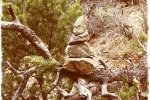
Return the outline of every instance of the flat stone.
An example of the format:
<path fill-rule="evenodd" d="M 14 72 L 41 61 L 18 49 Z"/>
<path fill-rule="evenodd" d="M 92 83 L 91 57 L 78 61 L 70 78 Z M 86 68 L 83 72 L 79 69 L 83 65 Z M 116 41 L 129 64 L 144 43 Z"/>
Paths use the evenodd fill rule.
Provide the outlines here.
<path fill-rule="evenodd" d="M 68 44 L 71 45 L 82 43 L 90 39 L 90 36 L 87 34 L 88 35 L 84 34 L 86 35 L 83 34 L 79 36 L 75 36 L 73 33 L 72 36 L 71 36 Z"/>
<path fill-rule="evenodd" d="M 64 69 L 69 71 L 77 73 L 83 75 L 90 75 L 96 70 L 94 69 L 100 68 L 104 68 L 104 67 L 99 65 L 101 64 L 99 61 L 96 57 L 91 58 L 93 59 L 89 58 L 67 58 L 65 64 L 64 65 Z"/>
<path fill-rule="evenodd" d="M 87 24 L 88 20 L 87 16 L 83 15 L 83 16 L 78 17 L 74 24 L 74 28 L 73 31 L 75 35 L 80 35 L 86 32 L 84 31 L 87 31 Z"/>
<path fill-rule="evenodd" d="M 69 45 L 67 46 L 65 52 L 66 50 L 66 54 L 69 56 L 67 57 L 74 58 L 88 58 L 94 56 L 94 52 L 93 51 L 87 43 L 81 43 L 79 44 L 73 45 Z"/>

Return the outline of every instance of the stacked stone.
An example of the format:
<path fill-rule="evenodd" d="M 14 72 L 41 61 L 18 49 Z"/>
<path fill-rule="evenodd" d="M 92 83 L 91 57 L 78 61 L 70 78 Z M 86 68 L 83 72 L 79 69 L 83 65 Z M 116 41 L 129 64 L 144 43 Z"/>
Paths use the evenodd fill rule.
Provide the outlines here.
<path fill-rule="evenodd" d="M 84 16 L 80 16 L 76 21 L 74 25 L 73 33 L 68 44 L 68 46 L 67 46 L 65 51 L 67 56 L 66 55 L 66 60 L 64 64 L 64 69 L 68 70 L 69 71 L 77 73 L 83 75 L 89 75 L 93 73 L 95 69 L 96 68 L 100 68 L 100 63 L 98 57 L 96 57 L 92 49 L 89 45 L 87 41 L 90 39 L 89 33 L 88 33 L 87 29 L 87 25 L 88 21 L 87 17 L 83 15 Z"/>

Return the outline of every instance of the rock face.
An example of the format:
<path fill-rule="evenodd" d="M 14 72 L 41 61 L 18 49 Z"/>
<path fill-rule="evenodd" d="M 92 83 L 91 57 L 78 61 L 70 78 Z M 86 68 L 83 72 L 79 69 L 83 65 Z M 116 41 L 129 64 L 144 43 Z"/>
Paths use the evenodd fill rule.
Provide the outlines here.
<path fill-rule="evenodd" d="M 88 21 L 87 17 L 83 15 L 84 16 L 80 16 L 76 21 L 74 25 L 73 33 L 74 33 L 70 38 L 70 40 L 68 44 L 68 46 L 67 46 L 65 51 L 67 55 L 66 60 L 64 64 L 64 69 L 68 70 L 69 71 L 77 73 L 83 75 L 89 75 L 93 73 L 95 69 L 100 68 L 104 68 L 99 66 L 100 64 L 99 60 L 94 53 L 94 52 L 87 42 L 90 38 L 89 34 L 87 30 L 87 25 Z"/>

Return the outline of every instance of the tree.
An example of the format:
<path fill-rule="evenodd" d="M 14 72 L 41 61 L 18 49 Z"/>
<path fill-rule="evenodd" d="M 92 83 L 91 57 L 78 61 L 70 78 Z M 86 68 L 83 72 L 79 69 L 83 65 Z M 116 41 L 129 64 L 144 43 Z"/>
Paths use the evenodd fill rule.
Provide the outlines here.
<path fill-rule="evenodd" d="M 80 5 L 78 0 L 77 0 L 71 4 L 66 0 L 49 0 L 51 1 L 46 0 L 30 1 L 31 0 L 25 1 L 19 0 L 18 2 L 12 1 L 14 10 L 17 15 L 19 20 L 22 24 L 21 26 L 20 23 L 15 23 L 15 25 L 19 25 L 24 29 L 28 28 L 27 27 L 27 26 L 34 30 L 32 34 L 28 37 L 26 33 L 23 35 L 20 28 L 20 32 L 9 31 L 3 31 L 2 39 L 3 43 L 3 66 L 7 66 L 4 62 L 9 61 L 11 65 L 12 66 L 18 70 L 19 69 L 24 70 L 24 71 L 34 66 L 40 66 L 38 74 L 36 78 L 40 83 L 40 90 L 39 90 L 35 92 L 32 91 L 30 96 L 28 97 L 33 97 L 38 95 L 35 93 L 42 91 L 43 96 L 44 94 L 44 88 L 48 89 L 50 87 L 49 83 L 43 83 L 47 81 L 52 81 L 52 78 L 54 73 L 50 69 L 51 64 L 56 62 L 57 61 L 51 59 L 51 55 L 49 52 L 50 49 L 52 56 L 61 61 L 63 61 L 64 52 L 64 48 L 67 43 L 67 39 L 72 29 L 72 25 L 78 15 L 79 16 L 82 12 L 82 8 Z M 19 84 L 21 80 L 17 77 L 19 76 L 14 76 L 11 72 L 9 73 L 8 69 L 4 67 L 2 72 L 7 73 L 9 74 L 4 74 L 3 79 L 3 84 L 2 86 L 4 91 L 3 92 L 4 95 L 3 96 L 4 99 L 11 99 L 13 95 L 14 91 L 9 91 L 9 89 L 13 90 L 17 88 L 14 84 L 7 82 L 11 79 L 10 78 L 15 80 L 11 82 Z M 9 4 L 6 3 L 10 1 L 8 0 L 3 1 L 6 2 L 3 7 L 3 11 L 4 15 L 3 20 L 7 20 L 10 21 L 12 20 L 11 16 L 5 16 L 10 14 L 7 13 L 13 14 L 6 9 L 7 8 Z M 31 41 L 33 40 L 28 38 L 33 35 L 34 39 L 35 40 L 39 40 L 39 43 L 35 45 L 36 51 L 32 46 L 35 41 Z M 41 53 L 37 50 L 40 46 L 44 49 L 39 51 L 47 50 L 48 55 L 43 56 L 45 55 L 40 56 L 41 54 L 45 54 L 42 51 Z M 21 68 L 30 62 L 31 66 L 30 66 L 23 68 Z M 44 79 L 43 77 L 48 77 L 51 76 L 51 78 Z M 26 92 L 22 94 L 27 97 L 27 96 Z M 45 60 L 43 57 L 48 58 L 50 59 Z M 33 30 L 28 29 L 25 31 L 31 31 Z M 39 55 L 39 56 L 33 56 L 37 54 Z M 70 12 L 74 12 L 75 13 L 70 13 Z M 16 81 L 15 78 L 16 78 L 18 79 Z M 47 48 L 48 45 L 49 50 Z M 52 61 L 51 63 L 48 61 Z M 49 73 L 49 71 L 51 72 L 53 73 Z M 8 91 L 11 93 L 7 93 Z M 42 42 L 43 40 L 45 43 Z M 13 20 L 15 20 L 14 17 Z M 40 41 L 42 45 L 40 43 L 39 45 Z M 47 72 L 44 71 L 47 70 Z M 48 44 L 47 46 L 45 45 Z"/>

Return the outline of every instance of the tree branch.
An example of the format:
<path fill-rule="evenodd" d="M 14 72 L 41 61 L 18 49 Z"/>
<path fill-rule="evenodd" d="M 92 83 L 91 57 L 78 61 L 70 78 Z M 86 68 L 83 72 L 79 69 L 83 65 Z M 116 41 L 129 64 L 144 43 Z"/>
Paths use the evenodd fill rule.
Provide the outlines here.
<path fill-rule="evenodd" d="M 66 100 L 81 100 L 81 98 L 79 94 L 80 93 L 76 93 L 76 94 L 72 96 L 65 99 Z M 94 95 L 97 93 L 99 87 L 95 86 L 92 87 L 91 86 L 89 90 L 93 93 L 91 94 Z"/>
<path fill-rule="evenodd" d="M 9 68 L 14 74 L 19 75 L 17 74 L 22 74 L 24 72 L 17 70 L 13 67 L 12 66 L 9 61 L 6 61 L 6 63 L 7 63 Z"/>
<path fill-rule="evenodd" d="M 22 93 L 25 88 L 29 78 L 32 74 L 36 72 L 36 67 L 35 69 L 34 67 L 29 69 L 23 74 L 23 78 L 20 84 L 13 97 L 12 100 L 18 100 Z"/>
<path fill-rule="evenodd" d="M 24 25 L 21 24 L 18 19 L 14 12 L 13 7 L 12 9 L 11 3 L 8 8 L 9 11 L 11 16 L 12 16 L 13 22 L 11 22 L 1 21 L 1 28 L 5 30 L 12 30 L 20 32 L 36 49 L 44 58 L 48 58 L 52 57 L 47 47 L 42 41 L 36 34 L 35 32 L 28 27 Z"/>
<path fill-rule="evenodd" d="M 32 67 L 34 68 L 31 68 L 24 72 L 25 71 L 21 71 L 17 70 L 13 67 L 12 66 L 9 61 L 6 61 L 6 63 L 7 63 L 9 68 L 13 73 L 17 75 L 22 74 L 23 74 L 23 78 L 20 84 L 13 97 L 12 100 L 18 100 L 22 93 L 25 88 L 29 78 L 34 72 L 35 74 L 36 68 Z"/>
<path fill-rule="evenodd" d="M 28 27 L 19 23 L 11 22 L 9 22 L 1 21 L 1 28 L 7 30 L 12 30 L 20 32 L 29 42 L 33 45 L 36 49 L 44 58 L 48 58 L 52 57 L 49 51 L 46 46 L 39 37 L 36 36 L 35 32 Z"/>
<path fill-rule="evenodd" d="M 14 12 L 13 7 L 12 9 L 12 4 L 10 4 L 8 5 L 8 9 L 10 13 L 10 15 L 11 15 L 14 22 L 19 23 L 20 23 L 20 22 Z"/>
<path fill-rule="evenodd" d="M 45 58 L 50 58 L 55 60 L 58 65 L 60 63 L 56 61 L 52 56 L 49 51 L 47 47 L 42 41 L 36 34 L 36 33 L 27 26 L 24 25 L 20 23 L 20 22 L 15 14 L 11 4 L 8 7 L 8 9 L 13 20 L 12 22 L 2 21 L 1 22 L 1 29 L 7 30 L 11 30 L 20 32 L 22 36 L 24 36 L 36 49 L 40 54 L 42 56 Z M 28 70 L 23 73 L 19 71 L 12 67 L 10 63 L 8 61 L 6 62 L 9 66 L 9 68 L 13 73 L 18 74 L 23 74 L 23 78 L 19 86 L 12 99 L 13 100 L 18 100 L 18 99 L 21 95 L 26 86 L 27 83 L 30 76 L 34 73 L 35 73 L 36 69 L 34 68 L 32 68 Z"/>

